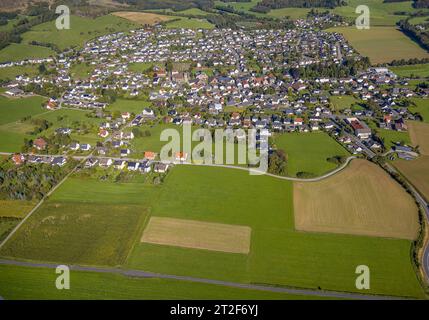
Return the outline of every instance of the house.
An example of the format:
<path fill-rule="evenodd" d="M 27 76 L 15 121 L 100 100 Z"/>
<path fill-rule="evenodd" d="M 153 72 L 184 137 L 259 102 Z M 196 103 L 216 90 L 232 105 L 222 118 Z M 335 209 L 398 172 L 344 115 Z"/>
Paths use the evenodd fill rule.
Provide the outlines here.
<path fill-rule="evenodd" d="M 160 163 L 156 163 L 154 167 L 154 172 L 159 173 L 165 173 L 168 169 L 168 164 Z"/>
<path fill-rule="evenodd" d="M 99 166 L 102 167 L 106 168 L 111 166 L 113 164 L 113 160 L 109 158 L 104 158 L 99 160 Z"/>
<path fill-rule="evenodd" d="M 56 165 L 61 167 L 66 164 L 67 161 L 66 158 L 62 157 L 55 157 L 51 162 L 52 165 Z"/>
<path fill-rule="evenodd" d="M 38 150 L 44 150 L 46 148 L 47 144 L 47 142 L 42 138 L 38 138 L 36 139 L 35 139 L 33 143 L 33 147 L 34 147 Z"/>
<path fill-rule="evenodd" d="M 188 156 L 188 154 L 184 152 L 176 152 L 175 155 L 175 161 L 186 161 Z"/>
<path fill-rule="evenodd" d="M 149 151 L 145 151 L 144 154 L 144 158 L 148 160 L 154 160 L 156 156 L 157 155 L 153 152 Z"/>
<path fill-rule="evenodd" d="M 72 142 L 69 146 L 69 149 L 75 151 L 79 149 L 80 148 L 80 144 L 76 142 Z"/>
<path fill-rule="evenodd" d="M 140 163 L 138 162 L 134 162 L 134 161 L 132 162 L 128 162 L 128 164 L 127 169 L 131 171 L 135 171 L 138 170 Z"/>
<path fill-rule="evenodd" d="M 83 144 L 80 146 L 80 150 L 83 151 L 89 151 L 91 149 L 91 145 L 89 144 Z"/>
<path fill-rule="evenodd" d="M 151 161 L 145 160 L 143 161 L 139 164 L 139 169 L 141 172 L 148 173 L 151 171 Z"/>
<path fill-rule="evenodd" d="M 350 124 L 354 131 L 354 133 L 358 138 L 363 139 L 368 139 L 371 135 L 371 130 L 365 123 L 361 121 L 356 118 L 347 118 L 347 122 Z"/>
<path fill-rule="evenodd" d="M 126 119 L 125 120 L 130 118 L 131 114 L 128 112 L 125 112 L 121 113 L 121 115 L 122 119 Z"/>
<path fill-rule="evenodd" d="M 126 162 L 123 160 L 115 160 L 113 163 L 114 168 L 116 169 L 123 170 L 125 168 Z"/>
<path fill-rule="evenodd" d="M 294 120 L 294 124 L 295 126 L 299 126 L 303 125 L 303 119 L 301 118 L 295 118 Z"/>
<path fill-rule="evenodd" d="M 85 164 L 85 168 L 91 168 L 98 164 L 99 160 L 95 158 L 90 158 L 86 160 Z"/>
<path fill-rule="evenodd" d="M 145 108 L 142 113 L 143 116 L 148 117 L 154 117 L 154 111 L 152 110 L 153 109 Z"/>
<path fill-rule="evenodd" d="M 18 88 L 12 88 L 5 91 L 5 94 L 12 96 L 18 96 L 23 94 L 24 92 L 24 91 Z"/>
<path fill-rule="evenodd" d="M 12 156 L 12 160 L 15 164 L 16 165 L 20 165 L 24 163 L 25 161 L 25 157 L 21 154 L 15 154 Z"/>
<path fill-rule="evenodd" d="M 98 134 L 100 137 L 105 138 L 109 135 L 109 132 L 108 131 L 104 129 L 100 129 L 100 130 Z"/>
<path fill-rule="evenodd" d="M 68 134 L 70 134 L 72 130 L 69 128 L 59 128 L 55 130 L 56 134 L 70 135 Z"/>
<path fill-rule="evenodd" d="M 129 149 L 121 149 L 120 151 L 120 155 L 121 157 L 125 157 L 129 155 L 131 152 Z"/>
<path fill-rule="evenodd" d="M 46 107 L 49 110 L 53 110 L 57 109 L 57 104 L 54 100 L 50 99 L 47 104 Z"/>

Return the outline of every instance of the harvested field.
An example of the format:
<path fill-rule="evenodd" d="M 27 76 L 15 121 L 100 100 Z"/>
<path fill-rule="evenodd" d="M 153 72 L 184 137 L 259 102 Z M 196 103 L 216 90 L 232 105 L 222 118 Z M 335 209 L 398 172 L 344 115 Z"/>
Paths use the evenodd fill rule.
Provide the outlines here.
<path fill-rule="evenodd" d="M 134 12 L 116 12 L 112 14 L 114 15 L 134 22 L 145 25 L 143 24 L 153 25 L 166 21 L 172 20 L 173 18 L 174 17 L 157 14 L 152 13 Z"/>
<path fill-rule="evenodd" d="M 353 160 L 347 169 L 330 178 L 314 183 L 296 183 L 294 188 L 295 222 L 296 229 L 304 231 L 343 233 L 361 235 L 410 239 L 415 239 L 419 227 L 418 223 L 417 208 L 412 199 L 402 188 L 381 169 L 377 165 L 365 160 Z"/>
<path fill-rule="evenodd" d="M 410 121 L 406 124 L 408 124 L 410 137 L 412 142 L 414 146 L 419 146 L 419 150 L 421 154 L 425 155 L 429 155 L 429 124 L 427 123 L 415 121 Z"/>
<path fill-rule="evenodd" d="M 422 156 L 417 159 L 412 161 L 400 160 L 395 161 L 394 164 L 397 169 L 420 191 L 427 201 L 429 201 L 429 156 Z"/>
<path fill-rule="evenodd" d="M 182 247 L 188 248 L 201 249 L 233 253 L 239 253 L 248 254 L 250 249 L 250 239 L 251 231 L 250 227 L 198 221 L 180 219 L 157 217 L 151 217 L 141 239 L 141 242 Z"/>

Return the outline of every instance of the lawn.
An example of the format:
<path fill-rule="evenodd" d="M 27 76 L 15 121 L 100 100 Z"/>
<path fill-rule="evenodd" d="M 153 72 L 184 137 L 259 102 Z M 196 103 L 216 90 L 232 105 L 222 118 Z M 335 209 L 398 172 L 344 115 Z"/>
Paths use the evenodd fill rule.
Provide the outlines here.
<path fill-rule="evenodd" d="M 412 101 L 417 105 L 409 107 L 409 110 L 414 113 L 418 113 L 422 116 L 423 120 L 425 123 L 429 123 L 429 99 L 415 98 L 412 99 Z"/>
<path fill-rule="evenodd" d="M 289 176 L 295 176 L 300 172 L 307 172 L 318 176 L 333 170 L 336 168 L 336 165 L 327 161 L 327 158 L 335 156 L 348 156 L 349 154 L 343 147 L 325 133 L 320 132 L 318 133 L 288 133 L 282 134 L 274 138 L 274 143 L 278 149 L 284 150 L 287 155 L 287 172 Z"/>
<path fill-rule="evenodd" d="M 358 100 L 352 96 L 348 95 L 344 96 L 332 96 L 329 98 L 332 105 L 335 111 L 338 111 L 343 110 L 349 108 L 351 108 Z"/>
<path fill-rule="evenodd" d="M 72 47 L 81 47 L 85 42 L 89 40 L 105 34 L 128 30 L 139 26 L 125 19 L 112 15 L 106 15 L 94 19 L 81 17 L 72 15 L 70 21 L 70 29 L 66 30 L 58 30 L 55 25 L 54 21 L 41 24 L 34 27 L 29 31 L 23 34 L 23 43 L 28 43 L 31 41 L 38 41 L 44 43 L 51 43 L 57 46 L 61 50 Z"/>
<path fill-rule="evenodd" d="M 16 300 L 75 299 L 120 300 L 125 299 L 129 300 L 138 299 L 212 299 L 217 300 L 222 299 L 247 299 L 251 300 L 258 299 L 315 299 L 310 296 L 300 296 L 227 287 L 215 285 L 154 278 L 133 278 L 115 274 L 72 271 L 70 279 L 70 290 L 59 290 L 54 286 L 57 275 L 54 270 L 46 268 L 35 268 L 0 265 L 0 296 L 8 300 Z"/>
<path fill-rule="evenodd" d="M 334 176 L 324 180 L 312 183 L 301 182 L 295 184 L 294 193 L 295 215 L 295 222 L 297 230 L 319 232 L 327 232 L 397 238 L 413 240 L 417 237 L 419 227 L 417 214 L 418 210 L 412 198 L 386 173 L 376 165 L 368 161 L 358 159 L 351 162 L 347 168 Z M 383 190 L 382 194 L 378 190 Z"/>
<path fill-rule="evenodd" d="M 367 264 L 371 269 L 371 293 L 377 293 L 421 297 L 422 293 L 410 261 L 410 241 L 342 235 L 296 232 L 294 228 L 292 182 L 265 176 L 251 176 L 245 171 L 219 168 L 176 166 L 161 185 L 149 185 L 136 182 L 118 183 L 104 182 L 93 179 L 74 178 L 67 180 L 3 248 L 0 254 L 23 259 L 52 260 L 66 263 L 77 262 L 95 264 L 119 264 L 128 254 L 130 239 L 134 240 L 134 247 L 124 266 L 156 272 L 245 282 L 350 291 L 355 291 L 356 265 Z M 150 244 L 140 244 L 145 215 L 249 226 L 252 230 L 250 254 L 237 254 Z"/>
<path fill-rule="evenodd" d="M 71 76 L 75 79 L 86 79 L 90 77 L 92 73 L 95 68 L 95 66 L 93 65 L 82 63 L 77 63 L 72 66 L 70 70 Z"/>
<path fill-rule="evenodd" d="M 398 143 L 402 143 L 408 145 L 410 145 L 412 141 L 411 142 L 410 136 L 408 131 L 403 131 L 403 132 L 392 130 L 378 128 L 374 123 L 369 121 L 368 124 L 370 128 L 374 130 L 377 136 L 381 138 L 386 149 L 386 150 L 390 150 L 392 147 Z"/>
<path fill-rule="evenodd" d="M 0 50 L 0 63 L 4 62 L 17 61 L 34 58 L 46 58 L 50 56 L 54 56 L 55 52 L 47 47 L 37 46 L 24 43 L 17 44 L 13 43 Z"/>
<path fill-rule="evenodd" d="M 337 28 L 332 28 L 327 30 L 342 33 L 355 49 L 364 56 L 368 56 L 373 64 L 390 62 L 394 60 L 417 58 L 428 58 L 429 54 L 417 44 L 400 31 L 394 27 L 373 27 L 368 30 L 360 30 L 354 27 L 341 27 Z"/>
<path fill-rule="evenodd" d="M 394 166 L 420 191 L 427 201 L 429 201 L 429 156 L 421 156 L 415 160 L 409 161 L 399 159 L 393 162 Z"/>
<path fill-rule="evenodd" d="M 417 64 L 415 65 L 407 65 L 401 66 L 389 67 L 390 70 L 396 74 L 401 77 L 416 78 L 424 78 L 429 77 L 429 64 Z"/>

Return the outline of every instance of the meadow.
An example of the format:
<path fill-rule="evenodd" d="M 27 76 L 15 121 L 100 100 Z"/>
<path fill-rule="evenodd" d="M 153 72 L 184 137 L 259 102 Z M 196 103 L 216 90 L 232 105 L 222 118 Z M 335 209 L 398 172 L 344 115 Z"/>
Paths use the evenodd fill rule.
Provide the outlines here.
<path fill-rule="evenodd" d="M 145 185 L 134 182 L 120 183 L 103 182 L 95 179 L 74 178 L 67 180 L 2 249 L 0 255 L 22 259 L 47 260 L 101 264 L 114 264 L 119 262 L 118 256 L 123 257 L 128 256 L 125 263 L 126 267 L 156 272 L 244 282 L 350 291 L 355 291 L 355 269 L 357 265 L 366 264 L 371 268 L 371 293 L 422 297 L 422 292 L 410 261 L 410 241 L 345 235 L 296 232 L 294 227 L 292 182 L 265 176 L 251 176 L 244 171 L 220 168 L 176 166 L 161 185 Z M 247 255 L 142 243 L 140 238 L 149 216 L 167 217 L 237 225 L 248 225 L 252 230 L 250 253 Z M 132 249 L 127 245 L 119 245 L 117 239 L 122 234 L 122 242 L 129 243 L 131 237 L 135 241 Z M 64 245 L 68 245 L 70 253 L 63 253 Z M 61 210 L 54 210 L 59 203 Z M 102 211 L 103 206 L 111 208 Z M 79 217 L 86 220 L 79 222 Z M 128 234 L 122 233 L 127 228 Z"/>
<path fill-rule="evenodd" d="M 36 66 L 31 65 L 28 65 L 24 66 L 17 66 L 2 68 L 0 70 L 0 80 L 5 80 L 3 81 L 11 80 L 15 80 L 16 75 L 23 75 L 34 76 L 38 74 L 38 70 Z"/>
<path fill-rule="evenodd" d="M 18 44 L 13 43 L 4 48 L 0 50 L 0 63 L 5 62 L 21 61 L 22 60 L 29 59 L 46 58 L 50 56 L 54 56 L 55 52 L 49 48 L 40 46 L 32 45 L 23 42 Z"/>
<path fill-rule="evenodd" d="M 285 151 L 287 155 L 287 174 L 290 176 L 295 176 L 300 172 L 306 172 L 318 176 L 333 170 L 336 168 L 336 165 L 327 161 L 327 158 L 335 156 L 347 156 L 350 154 L 326 133 L 319 132 L 317 133 L 286 133 L 274 137 L 273 142 L 277 148 Z"/>
<path fill-rule="evenodd" d="M 199 19 L 183 17 L 177 17 L 177 20 L 167 21 L 165 25 L 167 29 L 178 29 L 182 28 L 187 29 L 213 29 L 215 26 L 209 22 L 205 19 Z"/>
<path fill-rule="evenodd" d="M 58 30 L 55 25 L 54 21 L 41 24 L 34 27 L 29 31 L 23 34 L 23 43 L 28 43 L 32 41 L 36 41 L 44 43 L 50 43 L 55 45 L 61 50 L 72 47 L 81 47 L 85 42 L 89 40 L 105 34 L 128 30 L 139 26 L 134 23 L 125 19 L 112 15 L 106 15 L 94 19 L 81 17 L 72 15 L 70 21 L 70 29 L 66 30 Z"/>
<path fill-rule="evenodd" d="M 335 111 L 340 111 L 345 109 L 350 108 L 358 101 L 355 97 L 348 95 L 344 95 L 346 96 L 331 96 L 329 99 Z"/>
<path fill-rule="evenodd" d="M 143 109 L 147 108 L 151 106 L 151 102 L 147 101 L 148 100 L 128 99 L 123 99 L 119 98 L 113 103 L 106 107 L 106 111 L 110 111 L 113 112 L 117 111 L 122 112 L 128 112 L 136 114 L 140 114 L 143 110 Z"/>
<path fill-rule="evenodd" d="M 41 107 L 47 99 L 39 96 L 37 96 L 26 98 L 7 98 L 0 95 L 0 125 L 6 124 L 8 123 L 17 121 L 21 119 L 26 116 L 33 116 L 47 111 L 46 110 Z"/>
<path fill-rule="evenodd" d="M 400 31 L 394 27 L 372 27 L 368 30 L 360 30 L 353 27 L 340 27 L 327 30 L 342 33 L 345 37 L 358 52 L 364 56 L 367 56 L 373 64 L 390 62 L 394 60 L 417 58 L 428 58 L 429 54 L 417 44 Z"/>
<path fill-rule="evenodd" d="M 8 300 L 26 300 L 65 299 L 69 300 L 80 299 L 114 300 L 153 299 L 199 299 L 203 298 L 208 299 L 268 299 L 272 300 L 277 299 L 285 300 L 292 299 L 315 299 L 311 296 L 292 295 L 227 287 L 215 285 L 155 278 L 133 278 L 115 274 L 72 271 L 71 280 L 71 290 L 59 290 L 53 285 L 58 275 L 51 269 L 0 265 L 0 296 Z"/>
<path fill-rule="evenodd" d="M 294 188 L 295 222 L 297 230 L 305 231 L 341 233 L 374 236 L 400 238 L 414 240 L 417 236 L 419 228 L 417 212 L 417 208 L 412 198 L 387 174 L 376 165 L 368 161 L 358 159 L 352 161 L 347 168 L 334 176 L 322 181 L 310 183 L 296 183 Z"/>
<path fill-rule="evenodd" d="M 412 144 L 409 133 L 408 131 L 399 131 L 387 129 L 378 128 L 376 124 L 374 122 L 370 121 L 369 120 L 368 124 L 371 129 L 375 131 L 376 135 L 381 138 L 386 149 L 386 150 L 390 150 L 392 147 L 399 143 L 400 143 L 408 145 Z"/>
<path fill-rule="evenodd" d="M 91 74 L 95 68 L 95 66 L 93 65 L 81 63 L 78 63 L 71 66 L 70 72 L 73 79 L 79 79 L 83 80 L 84 79 L 88 79 Z"/>
<path fill-rule="evenodd" d="M 419 150 L 419 152 L 423 155 L 429 156 L 429 124 L 427 123 L 415 121 L 408 121 L 407 123 L 411 140 L 414 146 L 418 146 Z"/>
<path fill-rule="evenodd" d="M 399 66 L 389 67 L 390 70 L 396 74 L 401 77 L 416 78 L 424 78 L 429 77 L 429 64 L 417 64 L 415 65 L 409 65 Z"/>
<path fill-rule="evenodd" d="M 413 98 L 412 101 L 413 102 L 415 103 L 415 106 L 411 106 L 410 105 L 409 110 L 414 113 L 416 112 L 419 113 L 422 117 L 423 118 L 423 122 L 428 123 L 429 123 L 429 99 Z"/>

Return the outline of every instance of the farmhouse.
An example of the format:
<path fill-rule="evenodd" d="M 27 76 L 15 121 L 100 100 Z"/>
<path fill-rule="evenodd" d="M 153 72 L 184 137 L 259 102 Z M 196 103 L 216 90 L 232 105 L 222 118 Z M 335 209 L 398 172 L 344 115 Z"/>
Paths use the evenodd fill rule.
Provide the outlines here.
<path fill-rule="evenodd" d="M 35 139 L 33 143 L 33 147 L 34 147 L 38 150 L 44 150 L 46 148 L 47 144 L 47 142 L 42 138 L 38 138 L 36 139 Z"/>

